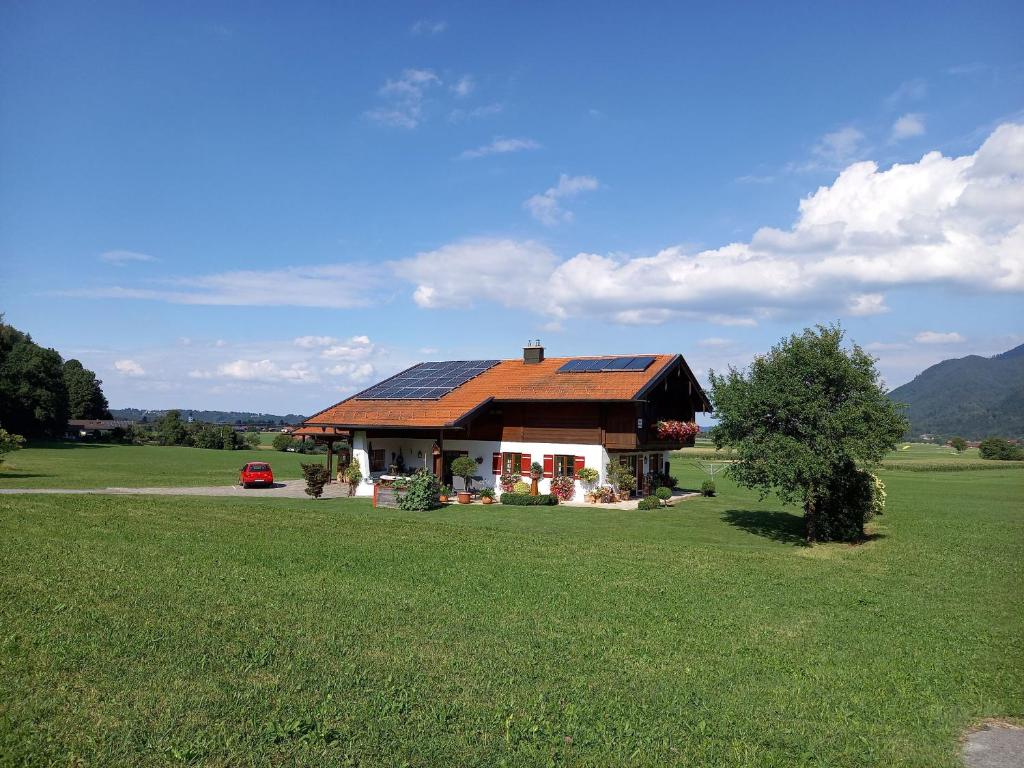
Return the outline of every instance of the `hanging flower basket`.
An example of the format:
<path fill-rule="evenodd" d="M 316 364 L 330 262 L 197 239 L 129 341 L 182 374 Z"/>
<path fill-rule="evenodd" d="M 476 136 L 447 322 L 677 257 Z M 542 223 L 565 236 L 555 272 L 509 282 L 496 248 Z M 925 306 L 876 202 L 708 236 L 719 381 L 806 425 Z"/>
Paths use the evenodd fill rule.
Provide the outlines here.
<path fill-rule="evenodd" d="M 655 425 L 658 437 L 661 439 L 681 442 L 685 442 L 696 436 L 700 431 L 699 426 L 694 422 L 686 422 L 674 420 L 658 421 Z"/>

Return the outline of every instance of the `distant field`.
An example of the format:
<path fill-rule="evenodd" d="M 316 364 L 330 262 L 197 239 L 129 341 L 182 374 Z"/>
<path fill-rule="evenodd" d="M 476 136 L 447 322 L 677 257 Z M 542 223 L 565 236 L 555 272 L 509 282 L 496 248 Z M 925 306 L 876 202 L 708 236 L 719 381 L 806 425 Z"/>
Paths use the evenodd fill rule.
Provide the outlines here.
<path fill-rule="evenodd" d="M 890 503 L 869 544 L 804 547 L 797 512 L 720 480 L 720 495 L 650 512 L 572 508 L 451 507 L 427 514 L 372 509 L 366 500 L 269 500 L 150 497 L 0 496 L 0 765 L 431 766 L 852 766 L 958 767 L 959 735 L 982 717 L 1024 718 L 1024 575 L 1024 473 L 1000 471 L 941 473 L 884 472 Z M 141 454 L 95 447 L 65 452 L 114 459 Z M 152 449 L 156 464 L 172 465 L 179 449 Z M 685 485 L 701 479 L 694 467 L 679 467 Z M 244 457 L 241 452 L 223 456 L 230 469 Z"/>
<path fill-rule="evenodd" d="M 38 445 L 7 454 L 4 463 L 0 467 L 0 488 L 72 488 L 218 485 L 236 483 L 238 470 L 246 461 L 257 460 L 270 462 L 276 477 L 286 479 L 301 477 L 300 463 L 314 461 L 324 462 L 324 455 L 309 457 L 294 453 L 272 452 L 266 449 L 228 451 L 168 446 L 132 446 L 59 442 Z"/>

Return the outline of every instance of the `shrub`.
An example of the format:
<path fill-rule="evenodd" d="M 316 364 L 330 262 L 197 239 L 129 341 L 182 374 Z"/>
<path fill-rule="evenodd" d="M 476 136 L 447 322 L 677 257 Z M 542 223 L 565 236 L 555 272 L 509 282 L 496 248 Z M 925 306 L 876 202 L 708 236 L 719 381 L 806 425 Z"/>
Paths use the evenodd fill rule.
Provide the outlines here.
<path fill-rule="evenodd" d="M 520 481 L 520 476 L 511 474 L 502 474 L 499 479 L 499 486 L 503 492 L 512 492 L 516 483 Z"/>
<path fill-rule="evenodd" d="M 551 494 L 540 494 L 536 496 L 532 496 L 527 493 L 502 493 L 499 501 L 504 505 L 531 506 L 552 506 L 558 504 L 558 498 Z"/>
<path fill-rule="evenodd" d="M 0 427 L 0 465 L 3 462 L 4 454 L 20 449 L 22 445 L 25 441 L 23 436 L 16 434 L 10 433 Z"/>
<path fill-rule="evenodd" d="M 703 496 L 707 497 L 711 497 L 715 496 L 716 492 L 716 486 L 714 480 L 704 480 L 701 485 L 701 492 Z"/>
<path fill-rule="evenodd" d="M 250 449 L 255 449 L 259 447 L 260 443 L 260 434 L 253 432 L 246 432 L 243 438 L 245 446 Z"/>
<path fill-rule="evenodd" d="M 607 465 L 606 470 L 609 483 L 618 491 L 632 491 L 636 489 L 636 479 L 631 468 L 616 461 L 612 461 Z"/>
<path fill-rule="evenodd" d="M 575 496 L 575 482 L 572 477 L 562 476 L 551 479 L 550 485 L 552 494 L 556 496 L 561 501 L 569 501 Z"/>
<path fill-rule="evenodd" d="M 668 487 L 663 486 L 656 488 L 655 495 L 656 497 L 663 502 L 667 502 L 672 496 L 672 489 Z"/>
<path fill-rule="evenodd" d="M 596 483 L 599 479 L 600 475 L 598 470 L 590 467 L 584 467 L 577 471 L 577 478 L 584 484 L 588 484 Z"/>
<path fill-rule="evenodd" d="M 637 508 L 641 510 L 648 510 L 660 508 L 661 502 L 657 496 L 647 496 L 639 501 Z"/>
<path fill-rule="evenodd" d="M 1017 461 L 1024 460 L 1024 449 L 1017 446 L 1013 445 L 1003 438 L 993 437 L 988 437 L 979 444 L 979 454 L 983 459 L 996 460 L 1008 460 Z"/>
<path fill-rule="evenodd" d="M 530 484 L 520 480 L 513 483 L 511 493 L 518 494 L 528 494 L 530 490 Z"/>
<path fill-rule="evenodd" d="M 302 473 L 306 481 L 305 493 L 315 499 L 322 497 L 324 487 L 330 479 L 328 471 L 325 465 L 317 463 L 311 463 L 309 464 L 301 464 Z"/>
<path fill-rule="evenodd" d="M 441 488 L 439 481 L 432 473 L 418 473 L 410 479 L 403 493 L 399 496 L 398 503 L 400 509 L 408 511 L 422 511 L 434 509 L 440 506 L 439 499 Z"/>
<path fill-rule="evenodd" d="M 955 449 L 957 453 L 962 453 L 966 450 L 967 446 L 966 440 L 961 437 L 953 437 L 948 443 Z"/>
<path fill-rule="evenodd" d="M 470 492 L 472 479 L 477 474 L 477 465 L 475 461 L 468 456 L 461 456 L 452 461 L 452 471 L 454 475 L 463 479 L 465 484 L 465 490 Z"/>
<path fill-rule="evenodd" d="M 871 517 L 884 514 L 887 495 L 885 489 L 885 485 L 877 475 L 871 473 L 870 476 L 872 480 L 872 490 Z"/>
<path fill-rule="evenodd" d="M 656 487 L 666 487 L 670 489 L 677 487 L 678 483 L 677 478 L 664 472 L 657 472 L 653 474 L 653 482 Z"/>
<path fill-rule="evenodd" d="M 284 451 L 291 446 L 293 439 L 289 434 L 283 433 L 279 433 L 272 439 L 272 446 L 274 450 L 280 451 Z"/>

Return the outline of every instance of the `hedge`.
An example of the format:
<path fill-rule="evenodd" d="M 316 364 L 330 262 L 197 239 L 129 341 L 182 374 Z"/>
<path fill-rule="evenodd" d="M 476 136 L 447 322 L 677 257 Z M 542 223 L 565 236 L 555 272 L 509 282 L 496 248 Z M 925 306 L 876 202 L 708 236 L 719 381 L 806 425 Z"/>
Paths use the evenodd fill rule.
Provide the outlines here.
<path fill-rule="evenodd" d="M 532 496 L 528 494 L 512 493 L 502 493 L 500 497 L 500 503 L 507 505 L 530 506 L 552 506 L 558 504 L 558 498 L 550 494 L 541 494 L 536 496 Z"/>

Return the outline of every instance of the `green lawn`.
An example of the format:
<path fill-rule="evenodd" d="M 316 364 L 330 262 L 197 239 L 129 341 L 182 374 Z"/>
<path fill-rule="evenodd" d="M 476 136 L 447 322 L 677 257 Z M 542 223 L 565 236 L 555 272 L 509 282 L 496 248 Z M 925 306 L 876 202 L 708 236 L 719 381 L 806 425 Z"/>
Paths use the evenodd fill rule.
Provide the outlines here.
<path fill-rule="evenodd" d="M 1024 718 L 1024 472 L 886 472 L 890 507 L 867 545 L 803 547 L 795 513 L 719 480 L 720 495 L 653 512 L 563 508 L 450 507 L 430 514 L 371 509 L 362 499 L 320 501 L 78 496 L 0 496 L 0 765 L 174 765 L 545 766 L 549 765 L 826 766 L 957 766 L 960 732 L 981 717 Z M 696 469 L 685 468 L 682 483 L 697 483 Z"/>
<path fill-rule="evenodd" d="M 272 452 L 265 449 L 228 451 L 170 446 L 138 446 L 89 443 L 55 442 L 37 444 L 6 455 L 4 463 L 0 467 L 0 488 L 78 488 L 223 485 L 237 482 L 238 470 L 247 461 L 257 460 L 270 462 L 276 479 L 301 478 L 300 462 L 324 461 L 324 456 L 305 456 L 296 453 Z"/>

